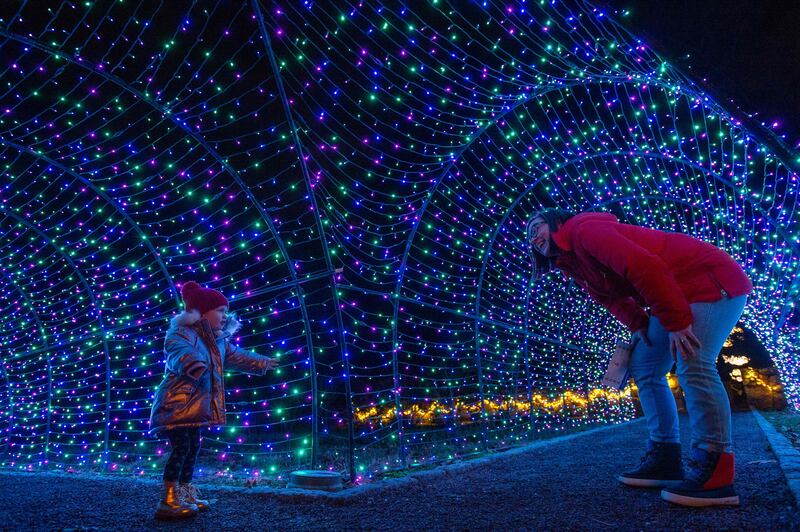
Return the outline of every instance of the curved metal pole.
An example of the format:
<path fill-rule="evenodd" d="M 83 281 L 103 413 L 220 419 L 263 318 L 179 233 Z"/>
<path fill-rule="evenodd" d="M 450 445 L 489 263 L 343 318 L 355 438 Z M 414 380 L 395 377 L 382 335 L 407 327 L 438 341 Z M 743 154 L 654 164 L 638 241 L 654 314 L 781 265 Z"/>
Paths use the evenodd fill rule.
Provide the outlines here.
<path fill-rule="evenodd" d="M 533 99 L 554 90 L 561 90 L 575 86 L 589 85 L 588 81 L 576 81 L 546 88 L 542 91 L 534 93 L 525 98 L 518 101 L 504 112 L 493 118 L 475 132 L 465 144 L 458 149 L 436 179 L 428 194 L 419 210 L 406 242 L 406 246 L 401 258 L 401 262 L 398 272 L 398 278 L 395 285 L 393 301 L 392 332 L 392 344 L 394 349 L 398 349 L 398 325 L 400 291 L 404 278 L 409 253 L 416 233 L 429 204 L 436 190 L 454 164 L 472 144 L 492 126 L 514 112 L 517 108 L 526 104 Z M 398 419 L 402 427 L 402 419 L 399 415 L 400 410 L 398 406 Z M 479 362 L 479 382 L 481 382 L 481 371 Z M 620 81 L 627 78 L 619 77 Z M 614 77 L 608 80 L 613 81 Z M 401 438 L 401 448 L 403 443 Z"/>
<path fill-rule="evenodd" d="M 310 174 L 303 153 L 303 147 L 288 99 L 279 68 L 258 0 L 251 0 L 251 4 L 255 13 L 264 44 L 273 70 L 286 117 L 290 127 L 293 140 L 297 147 L 300 164 L 303 176 L 308 192 L 308 196 L 314 211 L 326 266 L 333 279 L 331 287 L 335 309 L 341 357 L 345 372 L 345 385 L 348 426 L 349 450 L 349 472 L 351 480 L 355 480 L 353 411 L 352 402 L 352 391 L 350 379 L 350 365 L 345 336 L 336 280 L 337 273 L 332 264 L 324 230 L 320 218 Z M 313 408 L 317 408 L 318 397 L 316 377 L 312 380 Z M 318 419 L 315 414 L 312 426 L 312 440 L 318 443 Z M 316 467 L 316 452 L 312 456 L 312 466 Z M 311 365 L 313 369 L 315 365 L 312 351 Z"/>
<path fill-rule="evenodd" d="M 483 378 L 482 358 L 480 352 L 479 343 L 479 337 L 476 333 L 476 362 L 478 375 L 479 397 L 481 412 L 481 419 L 480 423 L 481 431 L 481 438 L 482 448 L 484 452 L 488 450 L 487 431 L 486 425 L 488 421 L 485 408 L 485 402 Z M 476 320 L 476 330 L 478 326 L 478 322 Z"/>
<path fill-rule="evenodd" d="M 535 428 L 534 419 L 533 395 L 532 397 L 533 384 L 530 371 L 528 336 L 526 331 L 524 336 L 523 351 L 525 372 L 527 388 L 527 392 L 529 407 L 529 441 L 533 436 Z M 524 330 L 528 331 L 529 325 L 530 315 L 528 311 L 530 307 L 530 297 L 532 293 L 532 288 L 536 279 L 535 274 L 532 272 L 527 285 L 524 311 Z"/>
<path fill-rule="evenodd" d="M 12 399 L 12 391 L 9 379 L 7 373 L 3 364 L 0 364 L 0 371 L 2 374 L 5 381 L 6 387 L 8 391 L 9 415 L 9 435 L 6 439 L 6 443 L 4 447 L 4 454 L 8 457 L 10 454 L 9 446 L 10 438 L 10 429 L 11 419 L 13 419 L 14 403 Z"/>
<path fill-rule="evenodd" d="M 28 296 L 17 284 L 13 277 L 4 274 L 3 277 L 9 281 L 17 290 L 22 296 L 30 308 L 34 318 L 41 332 L 43 344 L 45 349 L 48 380 L 48 394 L 47 399 L 46 422 L 44 462 L 46 468 L 48 464 L 48 454 L 50 442 L 52 395 L 52 366 L 49 346 L 45 332 L 46 330 L 41 321 L 32 302 Z M 10 395 L 10 386 L 8 377 L 5 371 L 4 371 Z M 13 406 L 11 410 L 13 413 Z"/>
<path fill-rule="evenodd" d="M 447 164 L 439 174 L 419 210 L 407 239 L 406 246 L 402 256 L 394 291 L 395 297 L 393 308 L 393 323 L 397 324 L 399 307 L 398 299 L 404 278 L 409 253 L 417 231 L 429 204 L 437 189 L 457 160 L 465 153 L 468 148 L 490 128 L 510 114 L 514 113 L 518 108 L 551 91 L 561 90 L 575 86 L 580 86 L 594 84 L 586 81 L 576 81 L 557 86 L 547 87 L 542 91 L 533 93 L 515 103 L 504 112 L 494 117 L 472 135 L 469 140 L 454 153 Z M 396 325 L 393 329 L 393 344 L 397 345 L 397 328 Z"/>

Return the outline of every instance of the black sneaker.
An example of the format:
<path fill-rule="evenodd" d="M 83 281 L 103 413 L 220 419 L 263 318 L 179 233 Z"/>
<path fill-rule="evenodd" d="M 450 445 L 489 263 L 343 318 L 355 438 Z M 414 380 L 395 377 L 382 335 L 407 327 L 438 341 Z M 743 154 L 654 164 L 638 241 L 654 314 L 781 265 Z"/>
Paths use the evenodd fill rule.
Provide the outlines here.
<path fill-rule="evenodd" d="M 734 471 L 734 455 L 730 453 L 718 453 L 706 451 L 698 448 L 693 448 L 686 479 L 677 485 L 662 490 L 661 495 L 663 499 L 676 504 L 693 507 L 722 506 L 739 506 L 740 500 L 733 487 Z"/>
<path fill-rule="evenodd" d="M 638 468 L 632 471 L 624 473 L 618 477 L 619 481 L 627 486 L 652 488 L 673 486 L 683 480 L 683 472 L 681 458 L 681 443 L 654 442 L 648 439 L 646 452 Z"/>

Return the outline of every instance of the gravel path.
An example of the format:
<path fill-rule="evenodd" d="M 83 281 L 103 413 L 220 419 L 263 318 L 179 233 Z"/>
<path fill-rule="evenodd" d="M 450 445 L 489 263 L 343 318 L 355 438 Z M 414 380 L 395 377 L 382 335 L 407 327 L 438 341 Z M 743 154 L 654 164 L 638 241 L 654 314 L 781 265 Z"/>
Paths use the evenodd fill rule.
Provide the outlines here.
<path fill-rule="evenodd" d="M 756 420 L 750 412 L 734 414 L 734 442 L 736 454 L 737 489 L 743 504 L 737 508 L 689 509 L 670 505 L 660 499 L 658 491 L 640 490 L 623 487 L 615 479 L 615 474 L 637 463 L 646 435 L 644 424 L 639 421 L 506 456 L 499 454 L 494 460 L 459 469 L 444 469 L 438 474 L 421 475 L 413 481 L 380 489 L 370 489 L 348 499 L 328 500 L 234 490 L 204 490 L 204 495 L 219 499 L 211 510 L 187 522 L 161 523 L 152 518 L 158 495 L 157 483 L 122 479 L 69 477 L 57 474 L 0 473 L 0 528 L 11 530 L 232 530 L 434 530 L 800 530 L 800 515 L 781 471 Z M 683 435 L 688 435 L 687 419 L 681 419 Z"/>

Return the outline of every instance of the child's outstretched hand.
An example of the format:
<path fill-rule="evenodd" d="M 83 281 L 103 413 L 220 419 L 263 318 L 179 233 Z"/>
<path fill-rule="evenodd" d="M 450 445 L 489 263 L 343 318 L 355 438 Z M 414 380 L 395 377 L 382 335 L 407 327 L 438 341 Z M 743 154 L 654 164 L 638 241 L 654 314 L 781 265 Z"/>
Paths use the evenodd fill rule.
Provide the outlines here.
<path fill-rule="evenodd" d="M 272 358 L 266 357 L 267 359 L 266 366 L 268 370 L 270 370 L 274 369 L 278 366 L 278 362 L 276 359 Z"/>

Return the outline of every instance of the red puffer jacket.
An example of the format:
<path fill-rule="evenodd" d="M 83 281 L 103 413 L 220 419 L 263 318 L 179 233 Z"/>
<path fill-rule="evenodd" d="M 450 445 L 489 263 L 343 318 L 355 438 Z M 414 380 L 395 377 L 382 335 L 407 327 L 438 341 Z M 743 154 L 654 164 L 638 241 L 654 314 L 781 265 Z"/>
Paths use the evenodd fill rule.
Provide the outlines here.
<path fill-rule="evenodd" d="M 739 265 L 726 253 L 710 244 L 689 236 L 620 223 L 613 214 L 606 213 L 582 213 L 568 220 L 551 236 L 562 252 L 554 265 L 587 289 L 590 295 L 633 332 L 647 326 L 647 315 L 642 307 L 648 307 L 668 331 L 682 330 L 694 322 L 689 305 L 696 302 L 714 302 L 726 297 L 734 297 L 749 294 L 754 287 Z"/>

